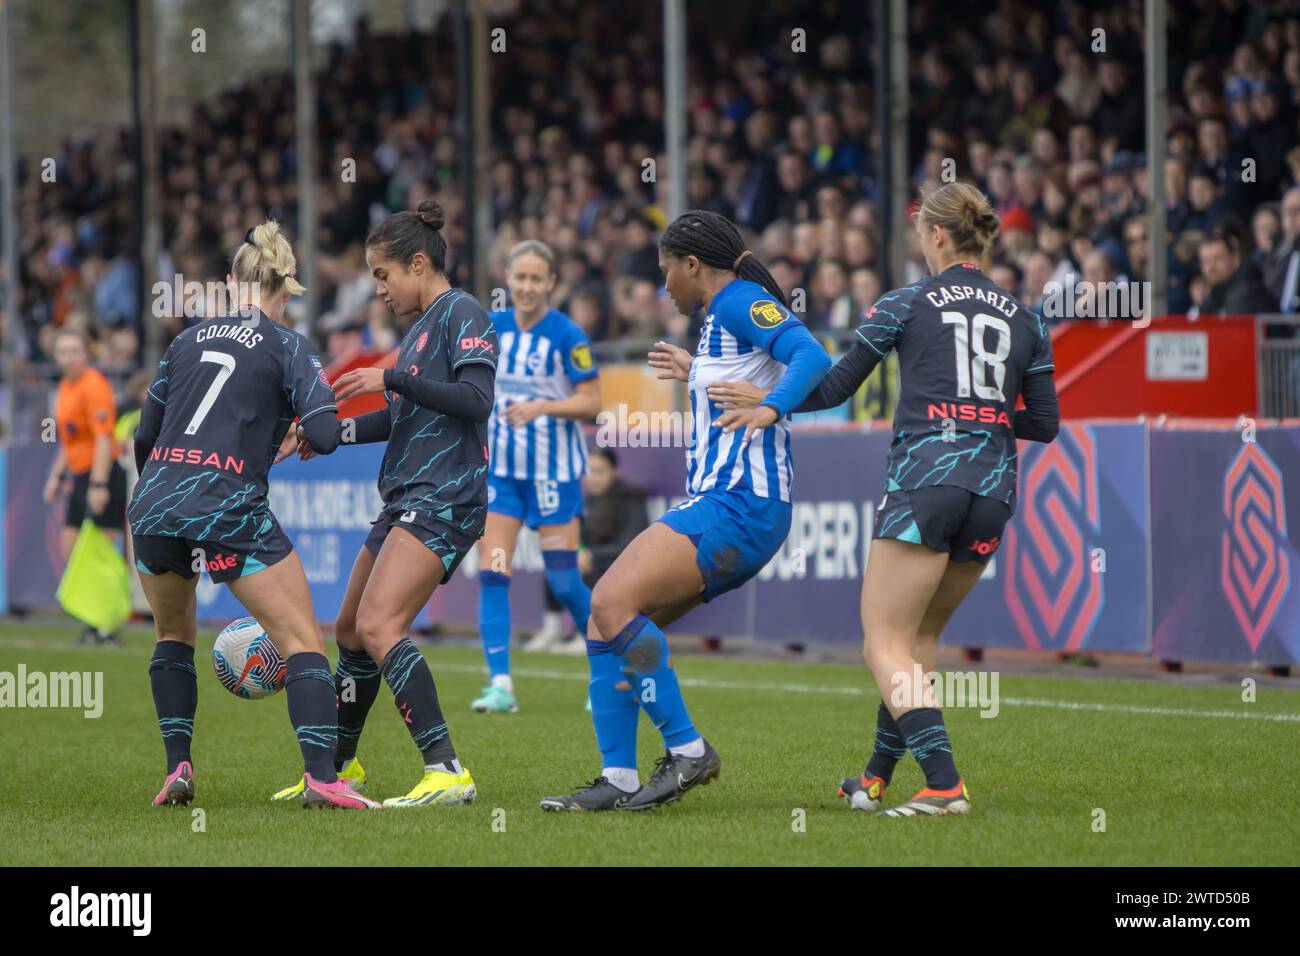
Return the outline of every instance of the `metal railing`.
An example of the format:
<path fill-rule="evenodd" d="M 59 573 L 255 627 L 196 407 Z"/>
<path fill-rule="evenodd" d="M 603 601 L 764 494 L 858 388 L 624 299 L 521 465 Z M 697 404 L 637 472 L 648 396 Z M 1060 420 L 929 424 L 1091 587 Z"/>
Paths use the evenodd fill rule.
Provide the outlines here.
<path fill-rule="evenodd" d="M 1264 418 L 1300 418 L 1300 317 L 1285 315 L 1261 315 L 1257 317 L 1259 415 Z M 1291 330 L 1289 335 L 1277 335 L 1287 329 Z M 1266 337 L 1270 329 L 1275 337 Z"/>

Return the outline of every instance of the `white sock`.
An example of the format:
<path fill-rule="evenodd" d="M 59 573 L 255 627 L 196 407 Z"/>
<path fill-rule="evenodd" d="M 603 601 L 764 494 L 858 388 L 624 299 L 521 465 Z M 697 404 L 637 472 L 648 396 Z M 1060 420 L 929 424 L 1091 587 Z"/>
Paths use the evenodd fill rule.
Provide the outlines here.
<path fill-rule="evenodd" d="M 632 793 L 640 789 L 638 772 L 636 768 L 627 768 L 607 767 L 602 770 L 602 774 L 612 784 L 625 793 Z"/>
<path fill-rule="evenodd" d="M 494 676 L 491 681 L 492 687 L 501 687 L 513 694 L 513 685 L 511 676 L 507 674 Z"/>
<path fill-rule="evenodd" d="M 542 630 L 546 632 L 550 632 L 563 633 L 564 627 L 563 612 L 544 611 Z"/>
<path fill-rule="evenodd" d="M 458 759 L 453 760 L 438 764 L 429 764 L 425 766 L 426 772 L 431 771 L 438 771 L 459 774 L 462 772 L 462 767 Z"/>
<path fill-rule="evenodd" d="M 669 748 L 672 753 L 694 759 L 700 758 L 705 754 L 703 737 L 699 737 L 694 740 L 682 745 L 674 746 Z"/>

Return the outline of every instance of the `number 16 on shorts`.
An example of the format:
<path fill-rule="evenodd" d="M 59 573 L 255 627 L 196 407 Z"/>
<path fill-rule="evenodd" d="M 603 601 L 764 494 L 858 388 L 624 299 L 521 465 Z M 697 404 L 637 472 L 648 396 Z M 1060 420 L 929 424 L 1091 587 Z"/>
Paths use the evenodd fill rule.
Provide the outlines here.
<path fill-rule="evenodd" d="M 559 509 L 560 501 L 559 482 L 551 479 L 536 479 L 535 484 L 535 491 L 538 509 L 541 515 L 546 515 L 552 514 Z"/>

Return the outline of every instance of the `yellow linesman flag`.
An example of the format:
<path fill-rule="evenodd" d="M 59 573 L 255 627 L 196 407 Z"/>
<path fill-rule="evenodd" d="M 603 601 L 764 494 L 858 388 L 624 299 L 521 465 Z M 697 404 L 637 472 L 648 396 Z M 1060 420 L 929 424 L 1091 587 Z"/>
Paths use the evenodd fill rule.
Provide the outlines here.
<path fill-rule="evenodd" d="M 131 612 L 128 570 L 124 559 L 109 536 L 88 519 L 83 522 L 57 591 L 58 601 L 67 613 L 105 634 L 115 633 L 129 617 Z"/>

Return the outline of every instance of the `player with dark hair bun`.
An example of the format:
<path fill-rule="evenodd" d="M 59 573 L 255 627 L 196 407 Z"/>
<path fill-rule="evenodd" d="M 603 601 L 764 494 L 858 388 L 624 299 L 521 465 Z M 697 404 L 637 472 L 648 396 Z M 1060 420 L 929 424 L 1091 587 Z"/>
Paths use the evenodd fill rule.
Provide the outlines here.
<path fill-rule="evenodd" d="M 406 808 L 471 802 L 476 794 L 475 782 L 456 757 L 428 663 L 405 634 L 437 586 L 449 579 L 484 530 L 487 498 L 487 422 L 494 402 L 497 337 L 487 313 L 471 294 L 452 287 L 445 273 L 446 243 L 440 231 L 446 219 L 441 204 L 427 199 L 414 211 L 395 213 L 373 227 L 366 241 L 366 256 L 379 295 L 398 316 L 414 316 L 404 336 L 394 368 L 357 368 L 333 383 L 337 400 L 383 391 L 386 407 L 357 418 L 344 431 L 345 443 L 387 442 L 378 482 L 384 505 L 355 561 L 336 623 L 339 748 L 336 763 L 340 773 L 360 784 L 365 776 L 356 757 L 357 744 L 368 712 L 384 680 L 393 691 L 396 707 L 423 759 L 425 774 L 407 795 L 384 800 L 384 806 Z M 299 454 L 309 459 L 315 451 L 307 441 Z M 296 786 L 274 795 L 278 800 L 293 796 Z"/>
<path fill-rule="evenodd" d="M 690 721 L 662 629 L 702 602 L 745 584 L 771 559 L 788 535 L 791 517 L 790 493 L 793 474 L 788 415 L 820 381 L 831 363 L 824 349 L 786 308 L 784 292 L 744 243 L 735 225 L 719 214 L 696 210 L 675 219 L 660 241 L 660 258 L 668 293 L 682 315 L 704 308 L 707 315 L 695 354 L 661 342 L 649 358 L 662 377 L 689 382 L 695 436 L 687 455 L 687 499 L 634 539 L 595 585 L 589 633 L 590 694 L 597 739 L 604 763 L 603 775 L 570 795 L 543 799 L 545 810 L 645 810 L 677 799 L 688 790 L 718 777 L 721 759 Z M 636 763 L 637 706 L 643 707 L 663 736 L 667 751 L 648 782 L 640 787 Z M 740 377 L 772 392 L 761 406 L 725 412 L 705 394 L 713 380 Z"/>

